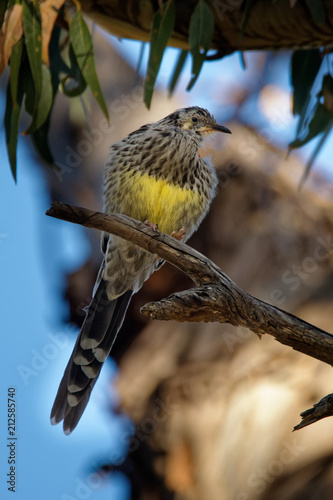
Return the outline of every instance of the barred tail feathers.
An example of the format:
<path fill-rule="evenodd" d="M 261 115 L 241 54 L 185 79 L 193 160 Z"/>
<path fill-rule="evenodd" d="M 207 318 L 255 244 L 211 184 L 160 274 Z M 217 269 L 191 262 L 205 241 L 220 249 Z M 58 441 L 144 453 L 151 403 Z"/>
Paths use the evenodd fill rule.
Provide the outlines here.
<path fill-rule="evenodd" d="M 120 296 L 110 301 L 107 297 L 107 281 L 101 279 L 91 302 L 87 310 L 86 316 L 71 356 L 66 368 L 55 399 L 51 413 L 51 424 L 55 425 L 63 420 L 64 434 L 69 435 L 77 425 L 89 400 L 91 392 L 97 380 L 104 362 L 108 356 L 122 323 L 133 293 L 130 289 Z"/>

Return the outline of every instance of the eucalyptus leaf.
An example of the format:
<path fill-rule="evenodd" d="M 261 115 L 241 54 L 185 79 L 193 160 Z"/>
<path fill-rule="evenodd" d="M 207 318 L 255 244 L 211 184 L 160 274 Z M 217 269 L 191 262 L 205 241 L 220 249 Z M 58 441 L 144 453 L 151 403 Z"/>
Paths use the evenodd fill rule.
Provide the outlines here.
<path fill-rule="evenodd" d="M 329 122 L 322 136 L 315 149 L 306 165 L 305 169 L 299 184 L 300 189 L 306 180 L 313 165 L 315 160 L 319 153 L 323 145 L 332 129 L 333 121 L 332 121 L 330 122 Z"/>
<path fill-rule="evenodd" d="M 173 93 L 183 68 L 188 54 L 188 50 L 181 50 L 175 66 L 172 78 L 169 85 L 169 95 L 170 97 Z"/>
<path fill-rule="evenodd" d="M 43 160 L 47 163 L 55 166 L 55 162 L 49 145 L 49 140 L 48 138 L 50 122 L 51 115 L 49 114 L 46 120 L 41 127 L 40 127 L 32 133 L 32 139 L 36 149 Z"/>
<path fill-rule="evenodd" d="M 9 161 L 12 174 L 16 183 L 17 177 L 17 147 L 19 124 L 19 120 L 20 116 L 23 97 L 23 91 L 20 79 L 17 90 L 16 97 L 16 101 L 15 108 L 12 99 L 12 93 L 10 83 L 9 79 L 7 86 L 7 93 L 5 115 L 4 122 L 5 126 L 6 144 Z"/>
<path fill-rule="evenodd" d="M 25 98 L 24 102 L 24 106 L 27 113 L 32 117 L 34 113 L 35 109 L 35 88 L 33 79 L 30 66 L 28 59 L 26 59 L 21 66 L 20 75 L 24 73 L 24 80 L 22 84 L 24 87 Z"/>
<path fill-rule="evenodd" d="M 61 29 L 56 24 L 53 29 L 49 45 L 49 52 L 50 64 L 49 68 L 51 72 L 51 79 L 53 90 L 54 97 L 57 94 L 60 80 L 63 73 L 66 74 L 71 74 L 71 69 L 63 59 L 61 54 L 60 47 L 60 39 Z"/>
<path fill-rule="evenodd" d="M 332 75 L 328 73 L 324 75 L 323 79 L 322 88 L 322 92 L 326 91 L 331 93 L 332 95 L 333 93 L 333 77 L 331 76 Z"/>
<path fill-rule="evenodd" d="M 53 101 L 53 90 L 51 80 L 51 73 L 49 68 L 44 64 L 42 64 L 42 87 L 37 106 L 34 111 L 32 121 L 30 125 L 24 134 L 30 134 L 36 131 L 40 127 L 41 127 L 47 118 L 51 109 Z"/>
<path fill-rule="evenodd" d="M 150 37 L 150 50 L 147 73 L 144 83 L 144 101 L 148 109 L 150 108 L 155 82 L 159 71 L 164 51 L 166 47 L 173 30 L 175 19 L 175 9 L 173 0 L 169 0 L 166 4 L 163 4 L 162 11 L 158 10 L 155 14 L 153 18 Z"/>
<path fill-rule="evenodd" d="M 87 85 L 86 81 L 84 79 L 78 80 L 72 75 L 67 75 L 62 79 L 60 81 L 60 86 L 62 93 L 68 97 L 72 98 L 81 95 L 84 91 L 86 89 Z"/>
<path fill-rule="evenodd" d="M 245 0 L 245 7 L 243 16 L 242 23 L 240 30 L 239 41 L 241 45 L 242 41 L 245 29 L 247 25 L 252 10 L 256 0 Z"/>
<path fill-rule="evenodd" d="M 312 17 L 317 24 L 322 26 L 325 22 L 326 17 L 324 5 L 322 0 L 305 0 L 306 3 L 311 13 Z"/>
<path fill-rule="evenodd" d="M 81 95 L 85 90 L 87 86 L 87 83 L 84 78 L 79 66 L 78 65 L 72 45 L 70 45 L 69 50 L 69 58 L 71 67 L 70 70 L 70 74 L 66 75 L 60 82 L 61 89 L 64 94 L 68 97 L 75 97 Z"/>
<path fill-rule="evenodd" d="M 0 30 L 1 28 L 4 20 L 6 9 L 7 11 L 8 5 L 8 1 L 6 0 L 2 0 L 0 3 Z"/>
<path fill-rule="evenodd" d="M 87 83 L 106 118 L 109 119 L 109 115 L 100 84 L 96 73 L 92 38 L 87 25 L 83 18 L 80 9 L 74 15 L 69 26 L 69 30 L 71 42 L 78 66 L 80 69 L 84 79 Z"/>
<path fill-rule="evenodd" d="M 40 16 L 39 5 L 37 2 L 30 2 L 27 0 L 23 0 L 23 27 L 26 47 L 35 89 L 35 93 L 34 112 L 37 108 L 42 90 L 42 40 Z"/>
<path fill-rule="evenodd" d="M 12 47 L 12 51 L 10 59 L 10 79 L 11 95 L 14 108 L 16 104 L 16 99 L 19 80 L 19 76 L 21 60 L 22 56 L 23 48 L 23 44 L 21 39 Z"/>
<path fill-rule="evenodd" d="M 293 89 L 293 108 L 292 110 L 294 115 L 301 115 L 305 113 L 307 105 L 310 100 L 310 92 L 321 65 L 322 59 L 321 55 L 318 49 L 314 49 L 310 50 L 298 50 L 293 52 L 291 60 L 291 82 Z"/>
<path fill-rule="evenodd" d="M 192 59 L 192 77 L 187 87 L 187 91 L 191 89 L 195 83 L 199 75 L 207 53 L 210 48 L 214 32 L 214 16 L 211 10 L 204 0 L 200 0 L 191 16 L 189 30 L 189 42 Z"/>
<path fill-rule="evenodd" d="M 333 113 L 327 110 L 319 101 L 316 106 L 315 111 L 309 124 L 307 134 L 303 139 L 297 138 L 289 144 L 289 150 L 292 149 L 298 148 L 302 146 L 310 141 L 325 130 L 333 121 Z"/>

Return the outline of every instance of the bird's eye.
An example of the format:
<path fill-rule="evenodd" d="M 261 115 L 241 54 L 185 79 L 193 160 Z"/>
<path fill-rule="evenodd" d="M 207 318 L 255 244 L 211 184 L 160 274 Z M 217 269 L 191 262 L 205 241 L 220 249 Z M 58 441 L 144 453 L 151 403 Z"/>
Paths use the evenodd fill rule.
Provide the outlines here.
<path fill-rule="evenodd" d="M 192 117 L 192 122 L 197 122 L 198 121 L 197 117 Z"/>

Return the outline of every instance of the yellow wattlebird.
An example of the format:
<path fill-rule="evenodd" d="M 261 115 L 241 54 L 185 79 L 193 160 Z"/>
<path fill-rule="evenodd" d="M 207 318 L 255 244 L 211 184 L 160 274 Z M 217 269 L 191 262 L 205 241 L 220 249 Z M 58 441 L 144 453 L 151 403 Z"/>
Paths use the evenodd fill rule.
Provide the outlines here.
<path fill-rule="evenodd" d="M 197 107 L 190 107 L 178 110 L 157 122 L 143 126 L 112 146 L 110 156 L 104 170 L 104 212 L 109 213 L 121 213 L 138 220 L 157 225 L 160 231 L 186 241 L 198 227 L 208 211 L 217 186 L 217 177 L 210 160 L 199 157 L 199 148 L 207 136 L 215 132 L 231 133 L 226 127 L 219 125 L 207 110 Z M 65 371 L 51 413 L 51 423 L 56 424 L 62 421 L 65 434 L 70 434 L 78 423 L 86 406 L 103 364 L 110 352 L 125 315 L 131 297 L 163 262 L 154 255 L 115 235 L 102 233 L 102 249 L 104 256 L 93 292 L 93 296 L 72 354 Z"/>

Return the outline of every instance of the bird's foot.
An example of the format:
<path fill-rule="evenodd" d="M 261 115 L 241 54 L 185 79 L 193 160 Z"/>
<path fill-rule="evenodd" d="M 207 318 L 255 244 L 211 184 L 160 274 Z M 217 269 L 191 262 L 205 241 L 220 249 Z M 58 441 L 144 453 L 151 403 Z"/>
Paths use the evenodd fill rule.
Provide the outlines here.
<path fill-rule="evenodd" d="M 152 228 L 154 232 L 155 230 L 155 233 L 158 229 L 158 224 L 150 223 L 149 220 L 145 220 L 144 223 L 147 226 Z"/>
<path fill-rule="evenodd" d="M 185 228 L 181 228 L 178 232 L 174 231 L 172 232 L 170 236 L 174 238 L 179 241 L 180 241 L 185 237 L 186 233 L 184 229 Z"/>

